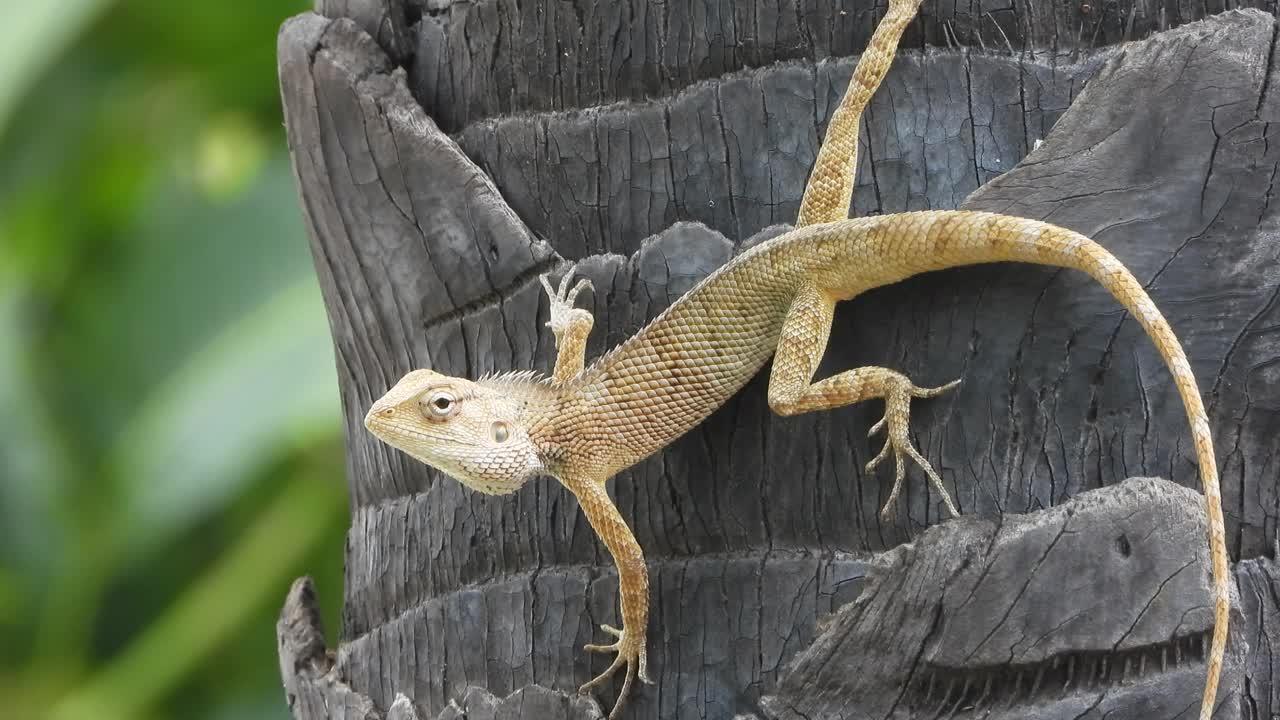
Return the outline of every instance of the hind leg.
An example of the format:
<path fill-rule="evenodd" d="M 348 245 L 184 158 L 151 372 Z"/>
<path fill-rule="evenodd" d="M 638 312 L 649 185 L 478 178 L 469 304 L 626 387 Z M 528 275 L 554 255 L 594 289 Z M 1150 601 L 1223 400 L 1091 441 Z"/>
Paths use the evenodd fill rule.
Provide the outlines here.
<path fill-rule="evenodd" d="M 906 459 L 910 458 L 923 469 L 953 515 L 959 514 L 939 475 L 911 443 L 909 433 L 910 399 L 934 397 L 956 386 L 959 380 L 934 388 L 920 388 L 904 375 L 884 367 L 868 366 L 846 371 L 815 383 L 812 379 L 826 347 L 829 336 L 835 300 L 816 287 L 807 287 L 798 292 L 784 322 L 770 377 L 768 396 L 770 407 L 782 416 L 835 408 L 870 399 L 884 399 L 886 415 L 871 428 L 870 435 L 887 428 L 887 439 L 880 453 L 866 465 L 869 473 L 892 452 L 896 464 L 895 482 L 881 515 L 887 517 L 899 495 L 905 475 Z"/>
<path fill-rule="evenodd" d="M 841 102 L 832 117 L 805 190 L 796 223 L 797 227 L 846 219 L 849 214 L 857 164 L 857 149 L 860 120 L 867 104 L 884 79 L 896 53 L 899 41 L 906 27 L 915 17 L 922 0 L 890 0 L 886 14 L 877 26 L 869 43 L 860 58 Z"/>

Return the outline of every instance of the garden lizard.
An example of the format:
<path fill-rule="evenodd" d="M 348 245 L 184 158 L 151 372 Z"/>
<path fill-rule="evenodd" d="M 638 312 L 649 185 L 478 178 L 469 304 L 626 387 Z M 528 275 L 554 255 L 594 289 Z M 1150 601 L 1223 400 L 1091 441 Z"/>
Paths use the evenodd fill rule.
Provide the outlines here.
<path fill-rule="evenodd" d="M 883 449 L 867 466 L 868 472 L 893 453 L 897 476 L 882 514 L 892 508 L 903 483 L 907 456 L 923 470 L 953 514 L 957 513 L 941 478 L 908 439 L 909 402 L 943 393 L 959 381 L 924 389 L 891 368 L 861 367 L 812 381 L 828 340 L 835 303 L 920 273 L 973 264 L 1014 261 L 1078 269 L 1095 279 L 1138 320 L 1167 364 L 1188 414 L 1207 504 L 1215 601 L 1215 626 L 1201 713 L 1202 720 L 1211 717 L 1226 639 L 1228 604 L 1226 551 L 1216 463 L 1206 413 L 1189 363 L 1169 324 L 1131 273 L 1105 249 L 1081 234 L 1043 222 L 983 212 L 925 211 L 849 219 L 860 116 L 886 73 L 904 28 L 913 18 L 921 0 L 893 0 L 856 67 L 845 96 L 832 119 L 804 195 L 796 229 L 745 251 L 711 274 L 630 338 L 586 367 L 585 346 L 594 318 L 573 304 L 588 281 L 572 284 L 572 269 L 554 286 L 543 276 L 558 353 L 551 376 L 519 372 L 471 381 L 423 369 L 410 372 L 368 410 L 365 424 L 379 439 L 487 494 L 511 493 L 535 476 L 553 475 L 576 496 L 589 522 L 609 550 L 618 568 L 622 627 L 603 627 L 616 641 L 586 650 L 616 653 L 608 668 L 580 689 L 588 693 L 625 668 L 624 680 L 610 718 L 617 719 L 636 677 L 647 682 L 648 575 L 643 552 L 606 491 L 606 481 L 691 430 L 744 386 L 773 357 L 767 394 L 770 408 L 783 415 L 835 408 L 870 399 L 885 400 L 885 416 L 870 429 L 888 433 Z"/>

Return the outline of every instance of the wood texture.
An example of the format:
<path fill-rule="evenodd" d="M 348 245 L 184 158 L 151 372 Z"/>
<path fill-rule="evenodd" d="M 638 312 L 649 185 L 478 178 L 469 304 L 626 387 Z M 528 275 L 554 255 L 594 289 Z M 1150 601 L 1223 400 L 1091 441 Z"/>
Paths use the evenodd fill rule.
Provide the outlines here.
<path fill-rule="evenodd" d="M 409 9 L 413 6 L 406 0 L 316 0 L 315 13 L 332 18 L 349 18 L 374 39 L 393 62 L 401 63 L 413 55 L 409 23 Z"/>
<path fill-rule="evenodd" d="M 482 119 L 532 110 L 565 110 L 676 94 L 695 82 L 784 62 L 849 56 L 862 50 L 887 6 L 887 0 L 806 0 L 653 2 L 646 0 L 547 2 L 511 0 L 408 0 L 408 12 L 419 19 L 411 86 L 441 126 L 451 133 Z M 1132 40 L 1229 10 L 1254 7 L 1276 12 L 1276 0 L 1067 0 L 1058 2 L 998 0 L 964 3 L 925 0 L 917 24 L 904 36 L 903 47 L 969 48 L 1008 53 L 1085 51 Z"/>
<path fill-rule="evenodd" d="M 884 554 L 857 601 L 841 609 L 812 645 L 799 655 L 774 694 L 763 701 L 769 717 L 790 720 L 813 718 L 947 717 L 972 714 L 994 720 L 1089 717 L 1195 718 L 1212 620 L 1207 547 L 1187 547 L 1186 540 L 1207 532 L 1195 492 L 1160 479 L 1137 478 L 1113 487 L 1086 492 L 1062 505 L 1033 514 L 1006 516 L 1000 524 L 973 516 L 929 528 L 911 546 Z M 1243 635 L 1237 633 L 1226 660 L 1218 717 L 1239 717 L 1229 711 L 1239 705 Z"/>
<path fill-rule="evenodd" d="M 570 718 L 595 712 L 562 696 L 604 666 L 579 650 L 616 606 L 609 562 L 567 492 L 543 479 L 506 498 L 484 498 L 373 441 L 359 422 L 370 402 L 413 366 L 468 376 L 516 368 L 550 369 L 553 348 L 537 274 L 572 259 L 597 290 L 582 299 L 597 315 L 588 358 L 626 337 L 727 258 L 793 219 L 822 129 L 855 58 L 812 62 L 859 46 L 842 22 L 870 29 L 874 16 L 834 16 L 832 3 L 808 2 L 781 15 L 821 32 L 786 34 L 787 22 L 755 22 L 776 33 L 732 44 L 715 30 L 736 5 L 767 19 L 766 3 L 704 3 L 689 34 L 735 48 L 716 59 L 653 39 L 679 71 L 620 51 L 625 73 L 585 52 L 549 71 L 549 36 L 571 29 L 571 9 L 587 8 L 581 28 L 601 27 L 630 3 L 545 3 L 541 22 L 509 26 L 538 4 L 409 2 L 402 17 L 414 42 L 406 73 L 363 28 L 383 28 L 375 3 L 360 4 L 359 22 L 305 15 L 287 22 L 280 37 L 280 73 L 289 139 L 334 337 L 347 424 L 352 505 L 341 643 L 328 675 L 384 718 L 400 694 L 419 717 L 506 717 L 527 695 Z M 820 680 L 788 665 L 825 641 L 817 621 L 859 597 L 869 572 L 909 552 L 945 552 L 955 533 L 1010 514 L 1033 513 L 1133 475 L 1156 474 L 1196 485 L 1185 418 L 1156 356 L 1132 321 L 1083 276 L 1024 266 L 994 266 L 937 274 L 873 292 L 842 307 L 822 373 L 867 364 L 894 366 L 926 385 L 963 376 L 959 392 L 915 408 L 915 435 L 970 518 L 944 524 L 922 478 L 914 476 L 892 524 L 876 518 L 892 477 L 860 473 L 878 446 L 864 439 L 878 406 L 782 420 L 768 413 L 762 377 L 699 429 L 612 482 L 612 491 L 650 558 L 654 601 L 649 666 L 659 685 L 637 691 L 629 717 L 693 718 L 770 717 L 761 697 Z M 987 52 L 935 42 L 942 13 L 929 3 L 914 42 L 941 45 L 901 56 L 867 114 L 856 212 L 964 206 L 1044 219 L 1094 236 L 1133 268 L 1184 340 L 1214 421 L 1242 602 L 1237 665 L 1224 685 L 1222 717 L 1266 717 L 1277 704 L 1271 648 L 1277 610 L 1271 547 L 1280 529 L 1280 262 L 1274 180 L 1280 161 L 1272 15 L 1234 12 L 1115 49 L 1086 50 L 1121 38 L 1105 20 L 1091 45 L 1044 19 L 1065 11 L 1057 4 L 1033 1 L 1030 30 L 1009 38 L 1014 48 L 1072 48 L 1074 54 Z M 1171 553 L 1139 550 L 1086 576 L 1066 559 L 986 581 L 985 594 L 1010 606 L 1030 577 L 1080 577 L 1079 595 L 1102 597 L 1127 571 L 1136 587 L 1174 577 L 1162 563 L 1190 560 L 1205 541 L 1195 528 L 1168 535 Z M 430 36 L 439 27 L 491 51 L 489 66 L 564 86 L 583 68 L 615 84 L 548 94 L 538 85 L 519 92 L 440 50 Z M 282 670 L 296 685 L 295 718 L 360 717 L 322 714 L 328 694 L 282 653 Z M 1099 623 L 1096 635 L 1070 633 L 1062 653 L 1091 653 L 1120 626 Z M 1017 670 L 988 659 L 952 669 L 962 679 L 985 671 L 1010 683 Z M 1160 701 L 1169 709 L 1179 696 L 1157 682 L 1120 693 Z M 862 661 L 891 666 L 899 647 L 861 647 Z M 1103 556 L 1116 545 L 1108 532 L 1071 555 Z M 923 585 L 892 596 L 900 604 L 938 602 Z M 1076 717 L 1070 702 L 1034 717 Z M 1194 583 L 1164 604 L 1194 603 Z M 1129 709 L 1111 718 L 1179 717 Z M 1204 4 L 1175 12 L 1178 23 L 1203 14 Z M 1050 527 L 1052 510 L 1024 521 Z"/>

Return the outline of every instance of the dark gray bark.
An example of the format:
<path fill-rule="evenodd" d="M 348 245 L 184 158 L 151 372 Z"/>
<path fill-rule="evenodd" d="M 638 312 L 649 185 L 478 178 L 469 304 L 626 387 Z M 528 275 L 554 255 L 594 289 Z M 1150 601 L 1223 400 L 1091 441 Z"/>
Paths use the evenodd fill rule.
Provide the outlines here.
<path fill-rule="evenodd" d="M 839 16 L 837 3 L 700 3 L 688 17 L 672 3 L 358 2 L 321 2 L 336 21 L 308 14 L 287 22 L 280 36 L 280 73 L 289 139 L 335 342 L 347 424 L 352 508 L 340 649 L 329 662 L 307 613 L 306 593 L 292 593 L 282 631 L 282 667 L 296 718 L 390 716 L 392 709 L 432 717 L 591 717 L 590 703 L 565 696 L 607 662 L 579 649 L 617 616 L 613 567 L 567 492 L 545 478 L 506 498 L 484 498 L 373 440 L 360 423 L 369 403 L 415 366 L 471 377 L 494 370 L 549 368 L 554 351 L 536 275 L 573 261 L 594 283 L 592 357 L 622 340 L 722 262 L 793 220 L 820 135 L 857 58 L 823 59 L 861 46 L 879 12 Z M 879 446 L 864 438 L 880 404 L 784 420 L 768 413 L 762 376 L 690 435 L 614 480 L 611 489 L 645 549 L 653 582 L 649 661 L 658 686 L 635 690 L 627 717 L 913 717 L 917 677 L 993 685 L 996 695 L 956 690 L 949 697 L 998 717 L 1192 717 L 1203 667 L 1196 642 L 1206 625 L 1200 497 L 1138 482 L 1079 499 L 1097 518 L 1064 520 L 1068 500 L 1133 475 L 1159 474 L 1191 488 L 1198 482 L 1183 410 L 1151 344 L 1111 299 L 1085 277 L 1036 266 L 993 266 L 938 273 L 874 291 L 842 307 L 822 373 L 871 363 L 896 367 L 926 385 L 963 377 L 958 391 L 914 407 L 918 446 L 939 468 L 967 518 L 943 523 L 938 500 L 915 473 L 891 523 L 876 517 L 892 476 L 860 471 Z M 1271 549 L 1280 528 L 1280 262 L 1274 180 L 1280 161 L 1272 15 L 1234 11 L 1120 48 L 1091 48 L 1200 17 L 1206 5 L 1103 4 L 1089 41 L 1059 14 L 1081 6 L 1036 1 L 999 8 L 927 8 L 905 51 L 867 113 L 856 213 L 965 206 L 1044 219 L 1095 236 L 1137 274 L 1182 337 L 1211 411 L 1241 597 L 1219 717 L 1268 717 L 1280 708 L 1270 648 L 1278 612 Z M 1095 668 L 1094 686 L 1074 685 L 1053 703 L 1009 688 L 1055 661 Z M 1051 645 L 1010 658 L 966 650 L 984 621 L 999 642 L 1056 627 Z M 821 656 L 883 688 L 909 688 L 896 705 L 822 674 Z M 1135 680 L 1117 666 L 1196 645 L 1177 669 Z M 1003 48 L 980 28 L 994 16 L 1019 54 L 948 46 L 944 40 Z M 597 36 L 643 38 L 606 58 Z M 956 601 L 949 576 L 971 585 L 980 607 Z M 1045 529 L 1080 525 L 1060 550 Z M 1071 584 L 1073 593 L 1032 592 L 1048 579 Z M 914 582 L 926 557 L 939 558 L 929 582 Z M 838 688 L 814 701 L 811 687 Z M 1041 528 L 1013 539 L 1011 527 Z"/>
<path fill-rule="evenodd" d="M 417 54 L 412 65 L 411 86 L 438 124 L 452 134 L 470 123 L 515 112 L 578 109 L 616 102 L 671 96 L 700 81 L 792 60 L 815 60 L 852 55 L 862 51 L 889 0 L 787 0 L 658 2 L 637 0 L 550 2 L 426 0 L 403 0 L 410 18 L 420 19 L 415 33 Z M 969 4 L 939 0 L 924 0 L 919 19 L 903 36 L 903 48 L 972 48 L 1013 54 L 1028 51 L 1086 51 L 1124 41 L 1143 39 L 1156 32 L 1236 8 L 1262 8 L 1275 13 L 1276 0 L 1021 0 L 984 0 Z"/>
<path fill-rule="evenodd" d="M 408 9 L 411 5 L 405 0 L 316 0 L 315 12 L 326 17 L 351 19 L 375 40 L 392 62 L 402 63 L 414 54 L 411 36 Z"/>
<path fill-rule="evenodd" d="M 927 529 L 913 545 L 885 553 L 857 601 L 842 608 L 815 642 L 800 654 L 773 696 L 764 700 L 768 716 L 781 719 L 836 718 L 947 717 L 970 710 L 992 720 L 1027 718 L 1196 718 L 1204 674 L 1203 654 L 1212 624 L 1212 599 L 1207 583 L 1208 551 L 1202 542 L 1188 547 L 1188 539 L 1203 537 L 1207 529 L 1197 493 L 1160 479 L 1133 479 L 1114 487 L 1088 492 L 1063 505 L 1027 515 L 1006 515 L 1000 524 L 972 516 Z M 1237 632 L 1226 662 L 1220 717 L 1236 717 L 1245 635 Z M 892 648 L 886 652 L 867 652 L 867 648 Z"/>

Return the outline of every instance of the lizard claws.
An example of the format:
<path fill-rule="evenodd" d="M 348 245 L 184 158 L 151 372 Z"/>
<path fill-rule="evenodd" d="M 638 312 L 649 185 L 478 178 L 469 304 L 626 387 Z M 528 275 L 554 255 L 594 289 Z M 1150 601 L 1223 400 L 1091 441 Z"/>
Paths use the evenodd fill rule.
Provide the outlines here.
<path fill-rule="evenodd" d="M 552 285 L 549 273 L 544 273 L 538 277 L 552 305 L 563 305 L 570 309 L 574 306 L 578 294 L 584 289 L 594 289 L 592 281 L 588 278 L 582 278 L 570 289 L 569 284 L 576 273 L 576 267 L 570 267 L 562 277 L 557 288 Z"/>
<path fill-rule="evenodd" d="M 584 646 L 584 650 L 591 652 L 609 652 L 617 650 L 616 643 L 608 645 L 588 644 Z M 607 624 L 602 624 L 600 628 L 620 641 L 625 632 Z"/>
<path fill-rule="evenodd" d="M 625 666 L 626 670 L 623 685 L 609 714 L 609 720 L 618 720 L 632 685 L 637 678 L 647 684 L 653 684 L 647 673 L 647 656 L 643 639 L 635 640 L 624 628 L 620 629 L 607 625 L 601 625 L 602 629 L 617 639 L 614 643 L 606 645 L 588 644 L 583 647 L 588 652 L 612 652 L 617 653 L 612 663 L 600 674 L 579 688 L 579 694 L 588 694 L 608 681 L 616 673 Z"/>
<path fill-rule="evenodd" d="M 869 429 L 868 438 L 888 428 L 887 438 L 880 452 L 865 465 L 865 472 L 870 473 L 893 452 L 895 462 L 895 481 L 889 497 L 880 513 L 881 519 L 887 522 L 901 490 L 906 470 L 904 457 L 909 457 L 923 470 L 939 493 L 952 516 L 960 515 L 935 468 L 913 447 L 908 433 L 909 427 L 910 399 L 915 398 L 927 398 L 939 395 L 955 387 L 961 381 L 957 380 L 935 388 L 921 388 L 914 385 L 905 376 L 895 375 L 889 382 L 885 392 L 886 411 L 883 417 Z"/>
<path fill-rule="evenodd" d="M 570 307 L 574 306 L 578 294 L 584 289 L 590 289 L 594 290 L 594 286 L 589 278 L 582 278 L 569 290 L 568 285 L 575 273 L 576 268 L 571 268 L 562 278 L 558 293 L 563 302 Z"/>
<path fill-rule="evenodd" d="M 545 325 L 557 331 L 561 331 L 573 321 L 575 314 L 589 315 L 588 311 L 576 309 L 574 305 L 580 292 L 585 289 L 594 289 L 593 284 L 589 278 L 582 278 L 570 288 L 570 283 L 576 272 L 576 267 L 570 267 L 562 277 L 557 288 L 552 285 L 549 273 L 540 274 L 539 279 L 550 302 L 551 317 Z"/>

